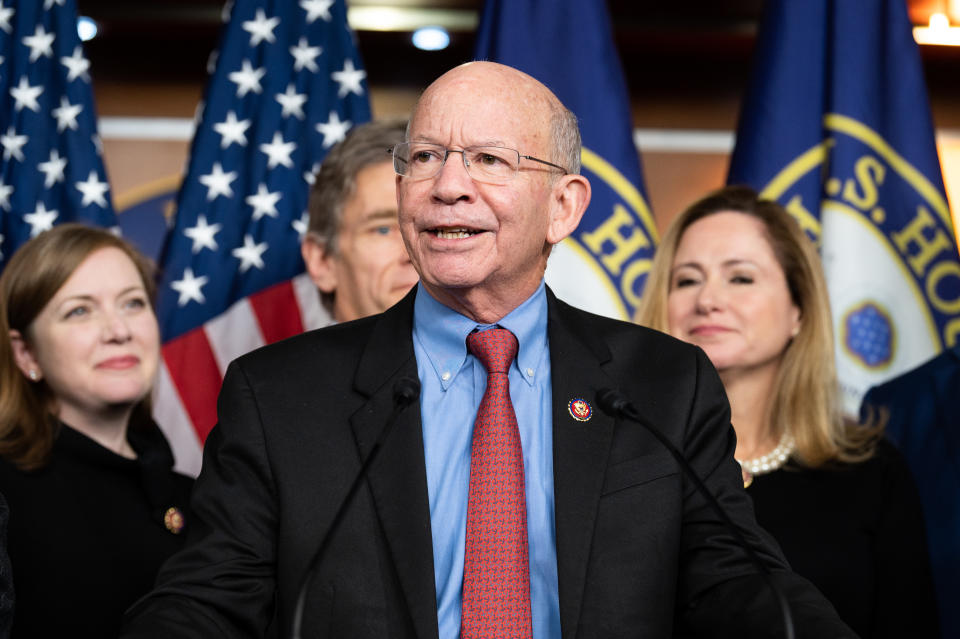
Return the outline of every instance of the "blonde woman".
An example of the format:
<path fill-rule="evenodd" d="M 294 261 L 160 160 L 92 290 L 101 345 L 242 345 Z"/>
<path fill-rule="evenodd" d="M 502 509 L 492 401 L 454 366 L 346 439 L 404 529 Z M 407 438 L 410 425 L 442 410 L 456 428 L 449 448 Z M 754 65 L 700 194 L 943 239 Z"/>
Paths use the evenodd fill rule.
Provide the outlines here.
<path fill-rule="evenodd" d="M 843 620 L 863 637 L 938 637 L 929 565 L 918 498 L 906 464 L 876 428 L 847 423 L 841 415 L 828 296 L 816 249 L 782 206 L 759 198 L 750 188 L 734 186 L 721 189 L 696 202 L 676 218 L 664 236 L 652 267 L 636 321 L 702 347 L 719 372 L 730 402 L 737 443 L 735 456 L 742 466 L 744 484 L 754 501 L 758 522 L 775 536 L 795 571 L 811 580 L 834 604 Z"/>

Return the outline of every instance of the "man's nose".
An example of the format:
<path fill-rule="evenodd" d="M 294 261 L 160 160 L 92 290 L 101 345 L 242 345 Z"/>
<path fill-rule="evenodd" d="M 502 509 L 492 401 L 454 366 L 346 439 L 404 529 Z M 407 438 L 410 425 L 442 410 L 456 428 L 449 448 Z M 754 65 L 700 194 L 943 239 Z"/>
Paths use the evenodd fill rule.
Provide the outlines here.
<path fill-rule="evenodd" d="M 435 199 L 450 204 L 460 200 L 472 200 L 475 194 L 475 184 L 467 171 L 464 161 L 463 151 L 457 150 L 448 150 L 446 159 L 440 171 L 434 178 L 432 193 Z"/>

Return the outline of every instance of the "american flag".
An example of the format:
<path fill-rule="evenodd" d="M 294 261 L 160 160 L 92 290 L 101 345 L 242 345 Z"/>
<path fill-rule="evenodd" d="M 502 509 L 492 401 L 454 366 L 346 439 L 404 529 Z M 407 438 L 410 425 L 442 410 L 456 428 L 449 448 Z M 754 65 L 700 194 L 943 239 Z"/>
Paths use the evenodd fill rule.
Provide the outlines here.
<path fill-rule="evenodd" d="M 77 30 L 77 10 L 74 0 L 0 0 L 0 174 L 0 270 L 20 244 L 59 223 L 71 221 L 111 227 L 117 224 L 102 159 L 89 73 L 89 61 L 85 58 Z"/>
<path fill-rule="evenodd" d="M 200 446 L 216 421 L 215 404 L 225 367 L 236 355 L 325 323 L 316 289 L 304 273 L 299 245 L 307 225 L 308 189 L 324 155 L 353 125 L 370 119 L 365 76 L 352 33 L 347 26 L 345 0 L 238 0 L 224 9 L 225 23 L 219 50 L 211 61 L 212 72 L 178 203 L 176 219 L 162 253 L 158 313 L 163 341 L 163 361 L 156 391 L 154 414 L 174 448 L 178 469 L 195 474 L 200 466 Z"/>

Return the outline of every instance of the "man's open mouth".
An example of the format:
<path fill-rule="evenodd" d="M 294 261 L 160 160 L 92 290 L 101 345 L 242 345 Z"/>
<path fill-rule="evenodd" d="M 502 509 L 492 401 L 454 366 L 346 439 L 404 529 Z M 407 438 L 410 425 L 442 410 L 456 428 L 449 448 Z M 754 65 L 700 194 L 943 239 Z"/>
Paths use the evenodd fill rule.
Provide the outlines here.
<path fill-rule="evenodd" d="M 462 239 L 467 238 L 480 232 L 480 231 L 463 227 L 454 227 L 450 228 L 434 228 L 429 231 L 441 239 Z"/>

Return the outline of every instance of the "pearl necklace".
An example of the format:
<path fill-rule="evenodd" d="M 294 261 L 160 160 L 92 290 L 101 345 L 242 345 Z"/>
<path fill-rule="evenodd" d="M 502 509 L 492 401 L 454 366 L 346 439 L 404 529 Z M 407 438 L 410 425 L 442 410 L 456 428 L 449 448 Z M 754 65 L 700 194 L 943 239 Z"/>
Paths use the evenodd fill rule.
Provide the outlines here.
<path fill-rule="evenodd" d="M 776 448 L 769 453 L 756 458 L 744 460 L 735 459 L 741 466 L 744 478 L 744 487 L 750 486 L 754 476 L 769 473 L 783 466 L 795 448 L 795 439 L 785 430 Z"/>

